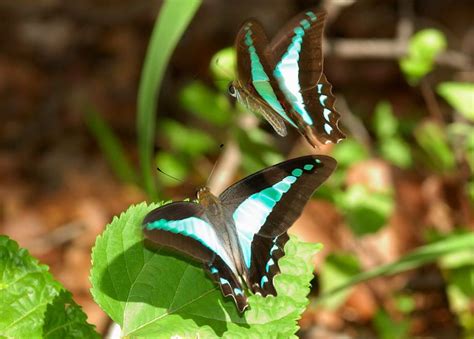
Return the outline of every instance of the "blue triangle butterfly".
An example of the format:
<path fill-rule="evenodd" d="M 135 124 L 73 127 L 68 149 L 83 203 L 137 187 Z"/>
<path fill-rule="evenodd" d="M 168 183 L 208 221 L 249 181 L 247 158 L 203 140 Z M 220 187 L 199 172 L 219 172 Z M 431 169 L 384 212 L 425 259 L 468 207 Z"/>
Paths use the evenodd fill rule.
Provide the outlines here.
<path fill-rule="evenodd" d="M 278 261 L 284 254 L 284 246 L 288 239 L 287 230 L 301 214 L 306 203 L 315 191 L 331 174 L 336 166 L 336 161 L 331 157 L 319 155 L 295 158 L 264 169 L 232 185 L 218 196 L 213 195 L 207 187 L 198 191 L 198 202 L 174 202 L 151 211 L 143 220 L 143 231 L 146 239 L 157 245 L 171 248 L 187 255 L 202 263 L 214 281 L 219 285 L 224 296 L 232 296 L 239 311 L 243 312 L 248 306 L 244 285 L 254 293 L 259 293 L 263 296 L 276 295 L 272 277 L 279 273 Z"/>
<path fill-rule="evenodd" d="M 313 147 L 317 147 L 318 143 L 337 143 L 345 137 L 338 127 L 338 123 L 340 116 L 334 107 L 335 98 L 331 91 L 332 87 L 323 72 L 323 60 L 321 44 L 326 13 L 321 10 L 309 10 L 296 16 L 269 42 L 263 29 L 259 22 L 255 20 L 249 20 L 244 23 L 236 38 L 235 46 L 237 53 L 237 79 L 233 81 L 229 88 L 229 92 L 251 111 L 262 114 L 280 136 L 287 136 L 286 123 L 297 129 Z"/>

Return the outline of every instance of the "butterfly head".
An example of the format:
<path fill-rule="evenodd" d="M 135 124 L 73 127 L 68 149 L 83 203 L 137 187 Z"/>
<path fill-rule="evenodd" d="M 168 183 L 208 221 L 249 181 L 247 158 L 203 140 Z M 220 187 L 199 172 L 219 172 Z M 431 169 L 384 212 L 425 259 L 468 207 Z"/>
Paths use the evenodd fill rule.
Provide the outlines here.
<path fill-rule="evenodd" d="M 219 204 L 219 198 L 214 195 L 207 186 L 202 188 L 197 191 L 197 198 L 200 204 L 208 208 Z"/>
<path fill-rule="evenodd" d="M 233 81 L 229 83 L 228 90 L 229 95 L 231 95 L 233 97 L 237 97 L 238 94 L 236 86 L 235 86 Z"/>

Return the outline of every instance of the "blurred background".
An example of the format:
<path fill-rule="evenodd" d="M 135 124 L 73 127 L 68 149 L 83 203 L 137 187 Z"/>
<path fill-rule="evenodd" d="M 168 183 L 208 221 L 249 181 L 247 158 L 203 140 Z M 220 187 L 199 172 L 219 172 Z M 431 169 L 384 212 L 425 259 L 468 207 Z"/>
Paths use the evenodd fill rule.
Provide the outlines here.
<path fill-rule="evenodd" d="M 75 2 L 48 0 L 1 1 L 0 7 L 0 233 L 10 236 L 49 267 L 54 276 L 67 287 L 100 331 L 104 331 L 110 321 L 92 300 L 89 291 L 90 252 L 96 238 L 114 215 L 143 200 L 175 200 L 194 197 L 195 191 L 206 182 L 212 167 L 220 159 L 209 183 L 215 194 L 244 176 L 288 158 L 313 153 L 330 154 L 340 163 L 336 172 L 309 203 L 291 232 L 304 240 L 324 243 L 324 250 L 314 258 L 315 272 L 310 305 L 300 321 L 299 337 L 375 337 L 388 338 L 414 336 L 441 338 L 474 336 L 474 272 L 473 249 L 456 256 L 440 253 L 404 266 L 401 260 L 406 254 L 438 241 L 454 240 L 473 231 L 474 111 L 472 57 L 474 47 L 473 7 L 471 1 L 412 0 L 376 1 L 243 0 L 237 1 L 204 0 L 181 37 L 170 18 L 160 24 L 169 26 L 168 35 L 151 35 L 162 1 L 86 0 Z M 279 138 L 264 120 L 247 112 L 226 93 L 233 74 L 233 40 L 242 22 L 251 16 L 260 19 L 271 38 L 294 14 L 316 5 L 323 5 L 329 12 L 323 47 L 325 54 L 324 70 L 337 97 L 336 107 L 341 114 L 340 128 L 349 136 L 339 144 L 313 149 L 292 129 L 287 138 Z M 351 277 L 391 263 L 395 263 L 361 284 L 350 284 Z M 329 294 L 332 288 L 348 282 L 351 288 Z M 182 181 L 177 181 L 157 172 L 155 166 Z"/>

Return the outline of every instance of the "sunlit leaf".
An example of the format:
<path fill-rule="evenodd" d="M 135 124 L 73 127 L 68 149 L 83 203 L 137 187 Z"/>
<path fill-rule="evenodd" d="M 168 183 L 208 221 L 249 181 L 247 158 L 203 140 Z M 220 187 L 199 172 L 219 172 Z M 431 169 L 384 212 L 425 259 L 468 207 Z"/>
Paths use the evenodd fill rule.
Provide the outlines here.
<path fill-rule="evenodd" d="M 287 255 L 279 261 L 282 273 L 275 278 L 275 285 L 278 292 L 278 297 L 249 296 L 250 308 L 243 317 L 239 315 L 233 301 L 223 297 L 219 289 L 205 273 L 199 265 L 182 257 L 163 250 L 156 252 L 144 247 L 141 226 L 142 221 L 146 214 L 158 205 L 141 204 L 130 208 L 118 218 L 115 218 L 102 235 L 98 237 L 92 255 L 93 267 L 91 271 L 92 293 L 96 301 L 109 316 L 121 326 L 123 336 L 138 337 L 170 337 L 174 336 L 215 338 L 223 336 L 228 337 L 292 337 L 298 328 L 296 322 L 308 301 L 306 297 L 309 291 L 309 283 L 313 276 L 313 267 L 311 258 L 322 246 L 304 243 L 292 238 L 285 247 Z"/>
<path fill-rule="evenodd" d="M 369 159 L 369 154 L 367 150 L 363 145 L 352 139 L 348 139 L 343 142 L 336 144 L 333 149 L 331 154 L 338 162 L 338 167 L 342 168 L 346 168 L 354 164 Z"/>
<path fill-rule="evenodd" d="M 189 172 L 188 166 L 186 162 L 179 156 L 174 155 L 163 151 L 157 153 L 155 160 L 157 167 L 166 174 L 160 173 L 158 174 L 158 178 L 160 182 L 167 186 L 171 186 L 180 185 L 185 179 Z M 178 180 L 172 179 L 169 175 L 177 179 Z"/>
<path fill-rule="evenodd" d="M 212 58 L 210 64 L 210 69 L 215 81 L 216 85 L 223 91 L 227 91 L 229 82 L 235 79 L 235 73 L 236 53 L 234 47 L 228 47 L 217 52 Z"/>
<path fill-rule="evenodd" d="M 94 338 L 98 337 L 93 327 L 86 322 L 86 315 L 82 312 L 81 308 L 70 299 L 70 294 L 49 274 L 47 266 L 39 264 L 35 258 L 31 257 L 27 250 L 20 248 L 17 243 L 5 236 L 0 236 L 0 337 L 17 338 L 77 338 L 81 337 Z M 64 298 L 67 298 L 67 306 Z"/>
<path fill-rule="evenodd" d="M 216 141 L 207 133 L 201 130 L 189 127 L 186 126 L 174 120 L 167 119 L 161 121 L 159 125 L 160 133 L 165 142 L 169 144 L 174 151 L 178 154 L 182 153 L 194 157 L 201 156 L 212 150 L 217 150 L 220 143 Z"/>
<path fill-rule="evenodd" d="M 395 136 L 397 134 L 398 124 L 397 118 L 393 115 L 392 107 L 390 103 L 386 101 L 382 101 L 377 104 L 374 112 L 373 123 L 374 129 L 379 139 L 388 138 Z"/>
<path fill-rule="evenodd" d="M 371 191 L 366 187 L 362 185 L 353 185 L 346 190 L 340 201 L 337 201 L 338 206 L 342 211 L 346 217 L 347 223 L 356 236 L 360 236 L 376 232 L 387 223 L 394 207 L 393 194 L 386 192 L 375 192 Z"/>
<path fill-rule="evenodd" d="M 437 93 L 441 96 L 458 112 L 468 119 L 474 122 L 474 83 L 446 82 L 445 82 L 438 85 L 437 89 Z"/>
<path fill-rule="evenodd" d="M 390 162 L 395 165 L 401 168 L 407 168 L 411 166 L 412 162 L 411 152 L 410 147 L 402 138 L 398 137 L 389 138 L 380 140 L 379 151 L 382 157 Z"/>
<path fill-rule="evenodd" d="M 447 141 L 447 137 L 445 131 L 437 124 L 433 122 L 426 122 L 418 127 L 415 131 L 415 137 L 417 142 L 425 154 L 430 166 L 439 171 L 443 172 L 452 170 L 455 165 L 455 160 L 454 155 Z"/>
<path fill-rule="evenodd" d="M 352 277 L 360 272 L 360 266 L 356 256 L 351 254 L 341 253 L 331 253 L 326 258 L 320 270 L 320 282 L 323 294 L 329 291 L 334 287 L 341 285 L 349 281 Z M 334 309 L 338 308 L 342 304 L 344 303 L 350 292 L 350 289 L 346 289 L 333 294 L 324 300 L 323 304 L 325 308 Z"/>
<path fill-rule="evenodd" d="M 409 329 L 409 322 L 406 320 L 397 321 L 391 318 L 389 314 L 383 310 L 379 310 L 375 315 L 373 319 L 374 326 L 378 335 L 378 338 L 383 339 L 390 339 L 407 338 Z"/>
<path fill-rule="evenodd" d="M 415 84 L 428 73 L 433 69 L 434 62 L 439 53 L 445 50 L 447 45 L 447 41 L 444 35 L 441 31 L 434 29 L 425 29 L 414 34 L 410 40 L 407 55 L 400 60 L 400 66 L 405 76 L 411 84 Z"/>
<path fill-rule="evenodd" d="M 220 93 L 215 92 L 201 82 L 195 81 L 185 86 L 180 94 L 180 101 L 182 106 L 188 111 L 200 118 L 208 122 L 217 126 L 224 126 L 230 123 L 232 119 L 231 108 L 230 103 L 227 97 Z"/>

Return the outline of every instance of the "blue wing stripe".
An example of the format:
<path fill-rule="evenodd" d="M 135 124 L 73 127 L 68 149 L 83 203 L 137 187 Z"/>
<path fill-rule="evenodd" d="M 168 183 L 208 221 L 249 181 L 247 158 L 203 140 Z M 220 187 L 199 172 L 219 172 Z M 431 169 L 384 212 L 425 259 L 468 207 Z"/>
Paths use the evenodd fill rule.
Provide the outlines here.
<path fill-rule="evenodd" d="M 313 121 L 306 109 L 301 92 L 301 88 L 299 82 L 299 67 L 298 62 L 304 35 L 306 30 L 310 28 L 310 23 L 306 18 L 300 21 L 300 25 L 293 30 L 295 34 L 287 50 L 280 61 L 275 68 L 273 73 L 289 102 L 291 102 L 295 109 L 302 117 L 307 124 L 312 125 Z M 308 12 L 305 14 L 309 16 L 311 21 L 317 20 L 317 17 L 312 12 Z"/>
<path fill-rule="evenodd" d="M 211 225 L 205 221 L 197 217 L 189 217 L 181 220 L 171 220 L 161 219 L 147 224 L 145 227 L 149 230 L 157 229 L 174 233 L 189 237 L 196 240 L 221 257 L 224 262 L 228 265 L 230 269 L 236 272 L 236 269 L 233 261 L 229 256 L 221 244 L 215 231 Z"/>
<path fill-rule="evenodd" d="M 291 124 L 296 127 L 294 123 L 287 115 L 284 109 L 277 98 L 270 83 L 270 80 L 264 69 L 256 50 L 253 41 L 252 36 L 252 32 L 249 25 L 246 28 L 245 42 L 248 47 L 249 52 L 250 56 L 251 68 L 252 83 L 259 95 L 279 114 L 286 120 Z"/>
<path fill-rule="evenodd" d="M 294 169 L 291 175 L 287 176 L 272 186 L 264 189 L 251 195 L 241 203 L 233 213 L 233 219 L 236 227 L 238 238 L 244 259 L 245 265 L 250 269 L 251 259 L 251 245 L 254 235 L 258 233 L 275 206 L 281 199 L 284 194 L 289 191 L 292 186 L 302 174 L 302 170 L 309 171 L 313 169 L 314 165 L 310 164 L 305 164 L 302 169 Z M 275 245 L 270 249 L 270 254 L 279 247 Z"/>

